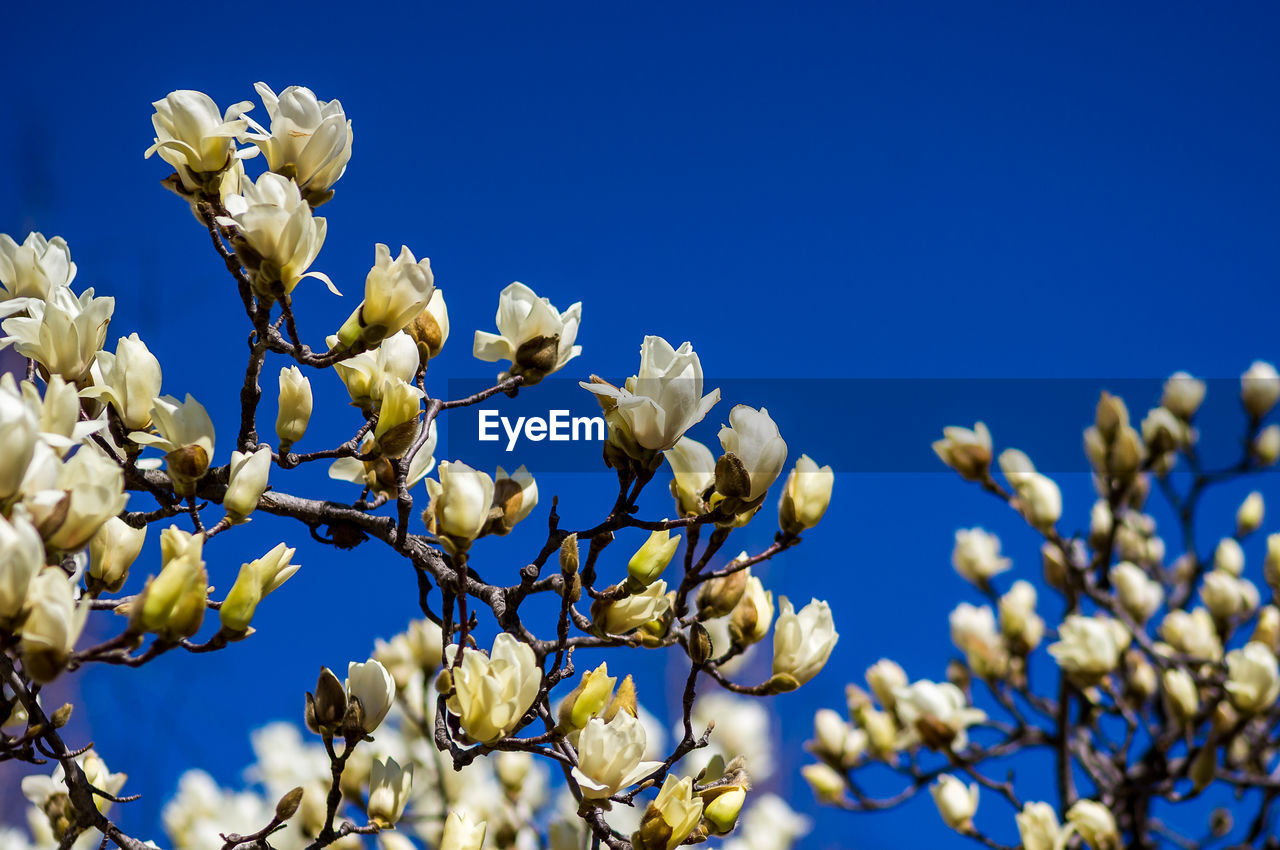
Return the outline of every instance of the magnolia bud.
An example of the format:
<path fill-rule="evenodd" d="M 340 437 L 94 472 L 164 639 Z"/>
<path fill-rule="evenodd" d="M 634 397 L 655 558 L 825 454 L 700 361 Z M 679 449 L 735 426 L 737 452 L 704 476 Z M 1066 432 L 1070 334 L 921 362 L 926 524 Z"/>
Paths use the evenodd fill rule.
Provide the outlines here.
<path fill-rule="evenodd" d="M 313 397 L 310 382 L 295 365 L 281 369 L 279 381 L 278 413 L 276 423 L 276 432 L 280 442 L 280 454 L 288 453 L 292 445 L 301 439 L 307 430 L 313 407 Z"/>
<path fill-rule="evenodd" d="M 765 591 L 759 579 L 753 576 L 749 576 L 743 593 L 739 601 L 730 614 L 729 631 L 731 640 L 735 646 L 747 646 L 758 642 L 766 636 L 772 623 L 774 612 L 772 592 Z"/>
<path fill-rule="evenodd" d="M 229 483 L 223 501 L 229 519 L 234 523 L 242 522 L 255 510 L 261 497 L 267 486 L 272 459 L 272 453 L 269 446 L 264 446 L 251 453 L 244 453 L 233 451 L 231 457 Z"/>
<path fill-rule="evenodd" d="M 538 490 L 535 479 L 528 472 L 525 466 L 521 465 L 511 476 L 499 465 L 494 481 L 495 486 L 490 519 L 485 528 L 484 534 L 506 535 L 521 521 L 529 515 L 538 503 Z"/>
<path fill-rule="evenodd" d="M 1280 609 L 1273 605 L 1267 605 L 1260 610 L 1251 640 L 1267 646 L 1273 653 L 1280 651 Z"/>
<path fill-rule="evenodd" d="M 967 480 L 982 480 L 989 475 L 989 469 L 993 455 L 991 435 L 984 423 L 978 421 L 972 430 L 952 426 L 943 429 L 944 439 L 933 442 L 932 448 L 942 461 Z"/>
<path fill-rule="evenodd" d="M 906 687 L 909 683 L 907 675 L 901 666 L 889 659 L 880 659 L 867 670 L 865 674 L 866 681 L 877 699 L 886 710 L 892 710 L 894 703 L 894 693 L 898 690 Z"/>
<path fill-rule="evenodd" d="M 438 850 L 479 850 L 483 846 L 487 825 L 485 821 L 474 821 L 466 810 L 453 810 L 447 817 Z"/>
<path fill-rule="evenodd" d="M 1190 674 L 1182 668 L 1170 668 L 1163 673 L 1162 679 L 1166 710 L 1184 724 L 1199 711 L 1199 697 L 1198 690 Z"/>
<path fill-rule="evenodd" d="M 843 797 L 845 790 L 844 778 L 832 767 L 824 763 L 819 762 L 802 767 L 801 771 L 803 778 L 807 781 L 816 797 L 822 802 L 831 803 L 839 800 Z"/>
<path fill-rule="evenodd" d="M 1213 564 L 1215 570 L 1237 577 L 1241 576 L 1244 570 L 1245 556 L 1239 543 L 1232 538 L 1223 538 L 1216 547 Z"/>
<path fill-rule="evenodd" d="M 1280 398 L 1280 377 L 1272 364 L 1262 361 L 1255 361 L 1241 377 L 1241 397 L 1243 405 L 1248 413 L 1256 419 L 1260 419 L 1272 409 Z"/>
<path fill-rule="evenodd" d="M 449 319 L 446 304 L 441 290 L 437 287 L 425 307 L 405 329 L 417 346 L 421 363 L 425 366 L 430 358 L 438 356 L 448 338 L 449 332 Z"/>
<path fill-rule="evenodd" d="M 119 591 L 126 581 L 129 569 L 140 553 L 145 541 L 146 527 L 136 529 L 118 517 L 112 517 L 96 532 L 89 545 L 90 559 L 88 585 L 91 594 Z"/>
<path fill-rule="evenodd" d="M 635 850 L 672 850 L 684 842 L 698 826 L 703 814 L 703 800 L 693 794 L 693 777 L 677 779 L 674 774 L 668 773 L 656 799 L 647 808 L 642 818 L 639 830 L 631 837 Z"/>
<path fill-rule="evenodd" d="M 827 510 L 834 482 L 834 475 L 831 466 L 818 467 L 816 463 L 806 455 L 802 455 L 787 479 L 779 504 L 779 524 L 784 533 L 797 536 L 804 531 L 817 525 Z"/>
<path fill-rule="evenodd" d="M 1194 378 L 1186 372 L 1180 371 L 1169 377 L 1164 384 L 1161 405 L 1184 420 L 1190 420 L 1198 410 L 1204 399 L 1206 387 L 1204 382 Z"/>
<path fill-rule="evenodd" d="M 1280 425 L 1271 424 L 1264 428 L 1259 432 L 1252 445 L 1252 449 L 1254 456 L 1261 465 L 1268 466 L 1275 464 L 1280 457 Z"/>
<path fill-rule="evenodd" d="M 930 788 L 935 804 L 945 824 L 956 832 L 967 833 L 973 831 L 973 817 L 977 810 L 979 793 L 977 784 L 973 783 L 966 787 L 963 782 L 948 774 L 943 774 Z"/>
<path fill-rule="evenodd" d="M 698 619 L 707 619 L 724 616 L 730 613 L 742 598 L 750 575 L 750 568 L 742 568 L 723 576 L 706 581 L 702 586 L 697 597 Z M 744 550 L 732 563 L 737 563 L 747 559 L 747 554 Z"/>
<path fill-rule="evenodd" d="M 1258 529 L 1263 522 L 1265 510 L 1264 500 L 1260 492 L 1253 491 L 1243 500 L 1236 514 L 1237 535 L 1243 537 Z"/>
<path fill-rule="evenodd" d="M 584 728 L 588 720 L 598 715 L 606 708 L 612 696 L 616 678 L 608 675 L 607 664 L 602 664 L 594 670 L 585 673 L 579 683 L 560 704 L 558 712 L 559 726 L 562 731 L 577 730 Z"/>
<path fill-rule="evenodd" d="M 628 571 L 629 583 L 633 590 L 642 590 L 659 579 L 671 560 L 680 542 L 680 537 L 671 537 L 670 530 L 654 531 L 628 562 Z"/>
<path fill-rule="evenodd" d="M 320 672 L 314 694 L 307 693 L 306 722 L 309 729 L 321 735 L 332 736 L 340 729 L 347 710 L 347 695 L 345 689 L 330 668 L 324 667 Z"/>

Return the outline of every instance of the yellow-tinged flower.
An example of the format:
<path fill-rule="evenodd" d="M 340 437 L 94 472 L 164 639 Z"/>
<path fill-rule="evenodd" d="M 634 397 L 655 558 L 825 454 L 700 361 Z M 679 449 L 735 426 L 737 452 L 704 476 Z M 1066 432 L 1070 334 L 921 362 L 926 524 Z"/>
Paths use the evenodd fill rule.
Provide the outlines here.
<path fill-rule="evenodd" d="M 322 280 L 334 294 L 340 294 L 326 274 L 307 270 L 317 256 L 325 240 L 327 225 L 325 218 L 313 216 L 311 207 L 303 198 L 296 183 L 273 172 L 261 174 L 256 182 L 243 181 L 240 194 L 227 195 L 223 201 L 228 215 L 218 219 L 218 223 L 233 230 L 232 243 L 249 276 L 254 292 L 268 302 L 289 295 L 303 278 L 312 277 Z"/>
<path fill-rule="evenodd" d="M 42 571 L 32 580 L 28 590 L 28 612 L 23 623 L 19 648 L 23 661 L 23 672 L 37 683 L 47 683 L 56 677 L 66 664 L 82 631 L 89 612 L 89 605 L 76 602 L 74 589 L 65 573 L 60 568 L 52 567 Z"/>
<path fill-rule="evenodd" d="M 45 564 L 44 544 L 38 531 L 29 521 L 25 509 L 20 507 L 15 509 L 12 516 L 7 519 L 0 514 L 0 630 L 15 631 L 23 615 L 32 582 Z"/>
<path fill-rule="evenodd" d="M 71 260 L 68 245 L 62 237 L 45 238 L 42 234 L 32 231 L 19 246 L 8 234 L 0 234 L 0 301 L 16 298 L 45 299 L 52 290 L 70 285 L 76 274 L 76 265 Z"/>
<path fill-rule="evenodd" d="M 465 809 L 454 809 L 446 818 L 439 850 L 481 850 L 485 838 L 487 823 L 483 821 L 476 821 Z"/>
<path fill-rule="evenodd" d="M 237 152 L 235 140 L 248 126 L 242 115 L 253 107 L 248 101 L 236 103 L 220 115 L 215 102 L 205 93 L 189 90 L 178 90 L 153 103 L 155 110 L 152 121 L 156 134 L 154 144 L 144 153 L 147 158 L 156 153 L 176 171 L 182 187 L 187 193 L 215 188 L 221 172 L 230 167 L 235 158 L 256 154 L 256 150 Z"/>
<path fill-rule="evenodd" d="M 526 285 L 515 281 L 501 291 L 495 320 L 499 334 L 477 331 L 474 336 L 473 353 L 477 359 L 488 362 L 507 360 L 512 364 L 508 371 L 512 375 L 523 375 L 525 385 L 535 384 L 547 375 L 562 368 L 582 351 L 575 343 L 581 316 L 581 302 L 575 303 L 562 313 L 555 308 L 548 299 L 540 297 Z"/>
<path fill-rule="evenodd" d="M 1228 670 L 1225 688 L 1232 704 L 1244 714 L 1255 714 L 1269 709 L 1280 696 L 1280 672 L 1275 654 L 1263 644 L 1251 641 L 1243 647 L 1227 652 L 1225 660 Z"/>
<path fill-rule="evenodd" d="M 482 534 L 507 535 L 514 526 L 529 516 L 538 503 L 539 495 L 536 481 L 524 465 L 522 465 L 509 475 L 502 466 L 497 467 L 494 483 L 493 505 L 490 514 L 490 519 L 483 530 Z"/>
<path fill-rule="evenodd" d="M 431 500 L 424 517 L 428 527 L 451 553 L 462 552 L 469 548 L 472 541 L 481 534 L 488 519 L 496 483 L 485 473 L 474 469 L 460 461 L 439 463 L 439 481 L 428 479 L 426 484 Z"/>
<path fill-rule="evenodd" d="M 152 421 L 159 435 L 141 431 L 132 432 L 129 436 L 132 441 L 140 445 L 156 447 L 166 452 L 168 471 L 179 495 L 192 495 L 196 484 L 205 473 L 213 456 L 215 440 L 214 426 L 205 408 L 191 394 L 187 394 L 185 401 L 167 395 L 156 399 L 152 409 Z"/>
<path fill-rule="evenodd" d="M 1053 807 L 1049 803 L 1039 802 L 1027 802 L 1015 817 L 1016 822 L 1024 850 L 1064 850 L 1074 830 L 1072 826 L 1062 826 Z"/>
<path fill-rule="evenodd" d="M 364 731 L 369 734 L 378 727 L 389 711 L 394 701 L 396 690 L 396 685 L 387 669 L 374 658 L 362 663 L 350 662 L 348 670 L 348 675 L 345 686 L 349 699 L 359 699 L 363 712 L 362 717 Z"/>
<path fill-rule="evenodd" d="M 1077 801 L 1067 812 L 1066 817 L 1068 822 L 1093 850 L 1120 850 L 1123 843 L 1114 817 L 1107 807 L 1096 801 L 1086 799 Z"/>
<path fill-rule="evenodd" d="M 84 387 L 89 381 L 90 370 L 103 346 L 115 304 L 113 297 L 94 298 L 94 289 L 88 288 L 78 297 L 64 286 L 50 290 L 45 300 L 31 299 L 26 304 L 27 315 L 5 319 L 0 325 L 7 336 L 0 343 L 13 343 L 18 353 L 39 362 L 49 374 L 58 374 L 71 384 Z"/>
<path fill-rule="evenodd" d="M 784 596 L 779 599 L 780 612 L 776 623 L 774 639 L 773 670 L 774 676 L 787 676 L 801 686 L 814 677 L 824 666 L 838 640 L 830 608 L 826 602 L 814 599 L 799 612 L 795 612 L 789 599 Z"/>
<path fill-rule="evenodd" d="M 434 292 L 434 280 L 429 259 L 417 260 L 407 246 L 403 246 L 398 257 L 392 261 L 388 245 L 379 243 L 375 247 L 375 263 L 366 277 L 364 299 L 339 330 L 337 335 L 342 346 L 367 348 L 376 345 L 387 337 L 404 329 L 426 309 Z"/>
<path fill-rule="evenodd" d="M 704 497 L 715 483 L 715 458 L 707 446 L 688 437 L 681 437 L 673 448 L 663 453 L 672 469 L 673 477 L 670 487 L 672 494 L 676 499 L 678 511 L 682 517 L 694 516 L 706 513 L 709 508 Z"/>
<path fill-rule="evenodd" d="M 402 816 L 411 791 L 414 765 L 411 763 L 403 767 L 390 756 L 384 761 L 374 759 L 371 770 L 369 797 L 367 811 L 370 821 L 384 829 L 392 827 Z"/>
<path fill-rule="evenodd" d="M 941 460 L 967 480 L 980 480 L 987 476 L 993 455 L 991 434 L 983 422 L 977 422 L 972 430 L 954 426 L 943 428 L 944 439 L 933 442 L 932 448 Z"/>
<path fill-rule="evenodd" d="M 607 664 L 603 663 L 598 667 L 583 674 L 581 681 L 565 698 L 561 703 L 558 710 L 559 726 L 566 731 L 581 730 L 592 717 L 598 716 L 609 705 L 617 679 L 608 675 Z"/>
<path fill-rule="evenodd" d="M 85 546 L 102 525 L 122 511 L 129 497 L 124 492 L 123 473 L 119 466 L 93 445 L 85 445 L 56 469 L 56 478 L 52 487 L 25 500 L 34 523 L 41 532 L 49 549 L 60 552 L 73 552 Z"/>
<path fill-rule="evenodd" d="M 279 439 L 281 453 L 287 453 L 294 443 L 302 439 L 308 427 L 313 408 L 313 395 L 311 386 L 309 381 L 296 366 L 281 368 L 279 379 L 278 411 L 276 423 L 276 432 Z"/>
<path fill-rule="evenodd" d="M 352 153 L 353 131 L 339 100 L 320 101 L 311 89 L 300 86 L 289 86 L 277 95 L 265 82 L 254 84 L 271 121 L 269 131 L 249 118 L 248 123 L 256 130 L 244 136 L 261 150 L 271 171 L 294 180 L 311 206 L 318 206 L 333 196 L 331 189 L 344 172 Z"/>
<path fill-rule="evenodd" d="M 513 732 L 536 698 L 541 684 L 541 674 L 533 649 L 505 632 L 496 636 L 490 654 L 470 648 L 464 649 L 458 667 L 451 666 L 457 650 L 456 644 L 445 648 L 445 661 L 451 668 L 453 692 L 448 698 L 447 706 L 459 719 L 462 729 L 471 739 L 481 743 L 491 743 Z"/>
<path fill-rule="evenodd" d="M 600 718 L 591 718 L 580 733 L 577 746 L 578 764 L 572 771 L 573 778 L 578 784 L 584 797 L 591 799 L 606 799 L 622 789 L 635 783 L 662 766 L 661 762 L 643 760 L 647 743 L 647 736 L 643 724 L 628 712 L 620 711 L 608 722 Z"/>
<path fill-rule="evenodd" d="M 236 580 L 219 610 L 220 620 L 224 628 L 232 632 L 244 632 L 249 626 L 257 606 L 262 599 L 281 585 L 299 569 L 300 565 L 291 562 L 295 550 L 281 542 L 261 558 L 242 565 Z"/>
<path fill-rule="evenodd" d="M 680 538 L 672 536 L 669 530 L 653 531 L 628 562 L 628 575 L 636 589 L 647 587 L 659 578 L 671 560 L 680 542 Z"/>
<path fill-rule="evenodd" d="M 222 503 L 232 522 L 241 522 L 255 510 L 261 497 L 267 486 L 272 459 L 271 447 L 265 445 L 250 453 L 232 451 L 228 486 Z"/>
<path fill-rule="evenodd" d="M 967 833 L 973 830 L 973 818 L 978 806 L 979 788 L 976 782 L 966 786 L 963 782 L 948 774 L 944 774 L 939 777 L 937 782 L 930 786 L 930 791 L 940 815 L 947 826 L 958 832 Z"/>
<path fill-rule="evenodd" d="M 198 546 L 184 544 L 171 549 L 172 557 L 164 556 L 165 538 L 162 532 L 162 556 L 164 563 L 159 575 L 149 579 L 138 599 L 133 602 L 130 614 L 130 627 L 135 632 L 155 632 L 162 640 L 175 641 L 194 635 L 202 625 L 207 601 L 208 577 Z"/>
<path fill-rule="evenodd" d="M 146 527 L 135 528 L 118 517 L 111 517 L 92 537 L 89 544 L 89 575 L 91 593 L 96 588 L 114 593 L 120 590 L 127 578 L 130 568 L 141 552 L 146 536 Z"/>
<path fill-rule="evenodd" d="M 603 632 L 615 635 L 625 634 L 652 621 L 660 619 L 669 611 L 671 602 L 667 595 L 667 583 L 659 579 L 639 593 L 633 593 L 623 598 L 607 602 L 598 601 L 592 607 L 593 620 Z"/>
<path fill-rule="evenodd" d="M 632 837 L 633 845 L 639 850 L 673 850 L 684 842 L 693 832 L 701 820 L 703 809 L 703 801 L 693 793 L 693 777 L 678 778 L 672 773 L 667 774 L 655 800 L 647 807 L 638 830 Z"/>
<path fill-rule="evenodd" d="M 159 362 L 151 353 L 144 342 L 135 333 L 119 339 L 115 354 L 104 351 L 98 353 L 97 361 L 101 374 L 101 382 L 82 391 L 85 396 L 105 398 L 116 411 L 126 430 L 135 431 L 146 429 L 152 423 L 152 407 L 161 390 L 162 372 Z"/>
<path fill-rule="evenodd" d="M 779 519 L 782 530 L 789 534 L 797 535 L 817 525 L 828 509 L 834 482 L 834 473 L 829 465 L 820 467 L 806 455 L 802 455 L 787 479 L 779 504 Z"/>

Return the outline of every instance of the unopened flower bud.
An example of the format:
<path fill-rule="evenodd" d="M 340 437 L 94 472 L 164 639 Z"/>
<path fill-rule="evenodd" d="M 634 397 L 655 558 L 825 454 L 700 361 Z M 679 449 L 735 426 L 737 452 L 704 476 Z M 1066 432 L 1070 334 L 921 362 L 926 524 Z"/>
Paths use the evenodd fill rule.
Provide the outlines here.
<path fill-rule="evenodd" d="M 641 590 L 660 578 L 663 572 L 670 562 L 680 542 L 680 538 L 672 536 L 669 530 L 654 531 L 628 562 L 628 571 L 629 583 L 634 590 Z"/>
<path fill-rule="evenodd" d="M 1243 537 L 1258 529 L 1263 522 L 1265 510 L 1264 501 L 1261 492 L 1253 491 L 1244 499 L 1239 508 L 1236 515 L 1237 535 Z"/>
<path fill-rule="evenodd" d="M 281 369 L 279 380 L 278 413 L 276 423 L 276 432 L 280 442 L 280 451 L 283 455 L 288 452 L 293 444 L 302 439 L 308 427 L 313 408 L 313 396 L 310 382 L 295 365 Z"/>
<path fill-rule="evenodd" d="M 1261 465 L 1268 466 L 1275 464 L 1280 457 L 1280 425 L 1273 424 L 1265 427 L 1259 432 L 1252 445 L 1252 451 L 1254 456 Z"/>
<path fill-rule="evenodd" d="M 146 528 L 134 528 L 118 517 L 112 517 L 98 530 L 90 541 L 90 559 L 88 585 L 91 593 L 109 592 L 113 593 L 119 591 L 126 581 L 129 569 L 140 553 L 146 538 Z"/>
<path fill-rule="evenodd" d="M 1266 415 L 1280 399 L 1280 376 L 1272 364 L 1262 361 L 1255 361 L 1241 377 L 1241 397 L 1243 405 L 1250 416 L 1259 419 Z"/>

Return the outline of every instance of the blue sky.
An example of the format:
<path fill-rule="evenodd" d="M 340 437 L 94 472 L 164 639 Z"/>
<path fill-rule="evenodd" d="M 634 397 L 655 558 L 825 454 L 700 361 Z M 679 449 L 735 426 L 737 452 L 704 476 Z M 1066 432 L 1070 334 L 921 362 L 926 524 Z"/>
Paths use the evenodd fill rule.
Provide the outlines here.
<path fill-rule="evenodd" d="M 581 374 L 627 375 L 645 332 L 695 342 L 709 375 L 728 378 L 1085 378 L 1158 378 L 1178 368 L 1229 379 L 1258 357 L 1274 359 L 1280 189 L 1277 9 L 1266 4 L 1104 3 L 686 4 L 312 4 L 259 7 L 73 3 L 55 11 L 28 3 L 7 12 L 8 42 L 0 61 L 10 131 L 0 134 L 0 231 L 65 235 L 86 283 L 119 297 L 114 330 L 140 333 L 165 360 L 165 391 L 199 395 L 229 436 L 245 331 L 233 289 L 184 206 L 157 185 L 166 169 L 141 157 L 151 140 L 150 103 L 175 88 L 201 88 L 223 105 L 253 97 L 252 83 L 303 84 L 343 102 L 355 126 L 354 159 L 325 214 L 331 233 L 318 263 L 348 295 L 340 302 L 313 283 L 299 289 L 298 312 L 315 340 L 350 310 L 378 240 L 431 257 L 455 330 L 438 369 L 451 377 L 486 378 L 493 369 L 469 358 L 470 332 L 490 328 L 499 288 L 520 279 L 562 306 L 583 300 Z M 413 614 L 403 569 L 303 546 L 304 571 L 287 588 L 307 616 L 268 604 L 253 641 L 201 659 L 165 659 L 140 673 L 90 672 L 83 690 L 111 708 L 91 728 L 102 752 L 138 779 L 129 822 L 146 832 L 180 768 L 195 761 L 227 780 L 248 760 L 247 728 L 268 719 L 297 716 L 316 667 L 356 658 Z M 916 677 L 942 675 L 947 612 L 963 589 L 947 565 L 954 527 L 982 523 L 1003 532 L 1021 575 L 1039 576 L 1034 537 L 949 476 L 914 473 L 841 474 L 827 522 L 768 575 L 779 593 L 830 596 L 843 637 L 827 674 L 777 704 L 788 742 L 803 740 L 815 707 L 841 704 L 843 684 L 884 653 L 898 657 Z M 811 847 L 931 847 L 944 837 L 928 803 L 873 819 L 821 813 Z M 227 564 L 277 540 L 280 526 L 264 521 L 224 540 Z M 792 456 L 844 453 L 850 423 L 828 419 Z M 934 416 L 926 397 L 908 404 L 913 430 L 983 415 L 951 401 Z M 1087 523 L 1088 482 L 1064 479 L 1070 529 Z M 543 487 L 586 502 L 601 481 L 553 475 Z M 792 763 L 779 788 L 799 808 L 814 809 Z M 832 408 L 820 399 L 778 418 L 820 423 Z M 1037 422 L 1012 417 L 997 441 L 1016 444 Z M 718 426 L 731 402 L 770 403 L 745 389 L 708 418 Z M 895 416 L 894 408 L 861 411 L 845 397 L 840 416 Z M 124 720 L 140 723 L 155 739 L 131 746 Z M 1225 527 L 1237 493 L 1215 503 Z M 928 445 L 903 464 L 926 469 Z M 1062 411 L 1087 425 L 1089 406 Z M 349 427 L 337 414 L 328 434 Z"/>

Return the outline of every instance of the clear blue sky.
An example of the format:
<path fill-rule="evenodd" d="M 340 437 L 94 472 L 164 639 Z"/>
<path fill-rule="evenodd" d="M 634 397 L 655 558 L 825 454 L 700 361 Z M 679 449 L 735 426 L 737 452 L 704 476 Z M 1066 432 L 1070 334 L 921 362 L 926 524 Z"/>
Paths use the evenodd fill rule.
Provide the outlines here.
<path fill-rule="evenodd" d="M 1273 4 L 788 4 L 308 4 L 20 5 L 8 11 L 0 66 L 7 120 L 0 147 L 0 231 L 65 235 L 81 270 L 77 283 L 119 296 L 114 331 L 139 331 L 166 362 L 166 392 L 196 392 L 229 436 L 245 330 L 233 290 L 184 206 L 157 185 L 165 168 L 141 157 L 151 140 L 150 103 L 175 88 L 204 89 L 222 105 L 253 97 L 252 83 L 303 84 L 343 102 L 355 126 L 355 157 L 326 214 L 331 234 L 318 264 L 349 294 L 343 302 L 304 282 L 299 308 L 314 337 L 346 316 L 379 240 L 430 256 L 455 325 L 441 370 L 481 378 L 492 370 L 468 357 L 471 331 L 490 328 L 498 289 L 518 278 L 559 304 L 584 301 L 581 371 L 626 375 L 644 332 L 694 342 L 710 374 L 730 377 L 1155 378 L 1182 367 L 1208 377 L 1234 377 L 1255 357 L 1275 359 L 1280 212 L 1280 22 Z M 410 575 L 395 565 L 303 546 L 304 571 L 268 604 L 252 641 L 201 659 L 166 659 L 139 673 L 91 672 L 83 688 L 118 715 L 93 719 L 93 735 L 111 764 L 134 774 L 130 823 L 146 832 L 180 768 L 195 761 L 226 781 L 248 760 L 247 727 L 272 717 L 296 718 L 318 664 L 344 664 L 412 615 Z M 774 589 L 807 599 L 819 578 L 843 636 L 829 672 L 778 704 L 789 742 L 805 738 L 814 707 L 841 704 L 842 684 L 884 653 L 901 658 L 915 677 L 941 677 L 948 611 L 962 588 L 946 563 L 955 526 L 982 523 L 1001 530 L 1023 576 L 1038 575 L 1035 540 L 948 476 L 843 473 L 825 526 L 769 574 Z M 927 801 L 900 814 L 858 819 L 822 812 L 810 847 L 932 847 L 942 836 Z M 225 544 L 224 587 L 239 559 L 281 532 L 266 520 Z M 849 427 L 835 420 L 794 453 L 835 454 Z M 1065 481 L 1071 528 L 1087 522 L 1087 481 Z M 910 408 L 929 428 L 983 413 L 952 404 L 934 418 L 919 400 Z M 778 788 L 803 810 L 814 808 L 791 763 Z M 597 483 L 548 479 L 567 499 Z M 820 399 L 779 419 L 822 420 Z M 130 752 L 124 722 L 155 736 Z M 317 612 L 307 617 L 279 610 L 287 600 Z M 1019 442 L 1016 419 L 997 438 Z M 1064 412 L 1085 425 L 1088 407 Z"/>

